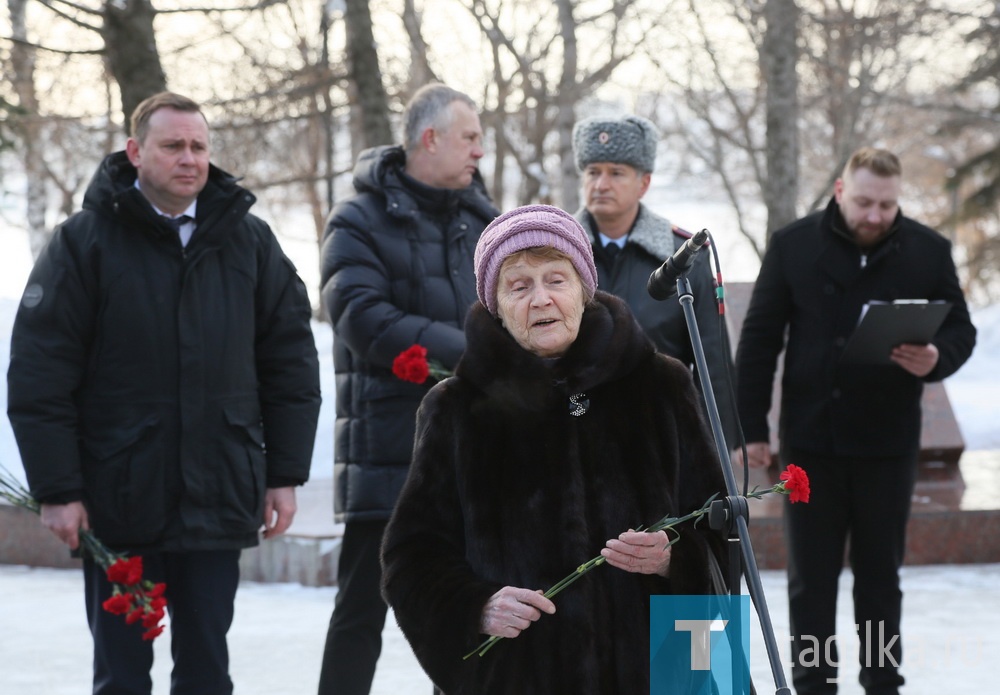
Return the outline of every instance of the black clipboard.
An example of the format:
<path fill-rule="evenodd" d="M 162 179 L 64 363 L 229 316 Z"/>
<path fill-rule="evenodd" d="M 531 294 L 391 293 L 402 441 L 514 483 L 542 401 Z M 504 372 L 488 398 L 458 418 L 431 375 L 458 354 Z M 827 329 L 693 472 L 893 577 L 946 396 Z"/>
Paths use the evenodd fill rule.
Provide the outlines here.
<path fill-rule="evenodd" d="M 840 358 L 841 363 L 856 364 L 893 364 L 890 358 L 892 348 L 902 343 L 926 344 L 931 341 L 951 309 L 952 302 L 920 300 L 897 300 L 891 303 L 883 302 L 870 302 L 863 311 L 860 322 L 850 337 Z"/>

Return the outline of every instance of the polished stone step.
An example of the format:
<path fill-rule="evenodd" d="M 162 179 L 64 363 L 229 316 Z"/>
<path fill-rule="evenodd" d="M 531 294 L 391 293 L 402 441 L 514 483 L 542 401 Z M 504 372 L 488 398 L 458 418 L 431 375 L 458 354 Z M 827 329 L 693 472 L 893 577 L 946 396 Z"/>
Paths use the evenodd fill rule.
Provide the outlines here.
<path fill-rule="evenodd" d="M 1000 535 L 994 531 L 1000 527 L 1000 451 L 972 451 L 963 453 L 957 464 L 930 460 L 922 461 L 913 498 L 907 538 L 906 565 L 983 563 L 1000 562 Z M 783 537 L 782 498 L 771 495 L 759 500 L 749 500 L 751 541 L 759 569 L 776 569 L 785 567 L 787 557 Z M 776 472 L 751 471 L 750 488 L 770 486 L 777 480 Z M 736 472 L 738 481 L 742 484 L 742 468 Z"/>
<path fill-rule="evenodd" d="M 1000 563 L 1000 503 L 1000 451 L 965 451 L 957 465 L 923 461 L 914 498 L 908 536 L 907 564 Z M 299 511 L 290 533 L 244 552 L 241 562 L 242 577 L 247 580 L 269 582 L 292 582 L 310 586 L 334 585 L 342 527 L 333 523 L 331 480 L 315 480 L 298 490 Z M 77 565 L 60 542 L 41 526 L 34 513 L 0 504 L 0 563 L 37 566 L 68 567 Z M 757 564 L 760 569 L 784 568 L 786 559 L 781 512 L 782 498 L 772 495 L 759 500 L 750 500 L 750 534 Z M 754 470 L 750 485 L 771 486 L 775 477 Z M 737 480 L 742 482 L 742 472 L 737 470 Z"/>

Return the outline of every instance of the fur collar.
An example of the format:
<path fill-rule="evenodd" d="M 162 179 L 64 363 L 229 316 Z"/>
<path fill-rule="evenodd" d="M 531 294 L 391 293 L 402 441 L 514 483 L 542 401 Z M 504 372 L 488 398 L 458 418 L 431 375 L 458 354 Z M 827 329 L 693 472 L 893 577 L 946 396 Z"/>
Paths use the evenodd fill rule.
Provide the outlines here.
<path fill-rule="evenodd" d="M 675 245 L 673 231 L 674 227 L 668 219 L 653 212 L 645 205 L 640 204 L 640 211 L 628 238 L 629 242 L 637 244 L 656 258 L 666 259 L 674 253 Z"/>
<path fill-rule="evenodd" d="M 598 290 L 593 301 L 586 307 L 577 339 L 563 357 L 553 360 L 540 357 L 523 349 L 503 326 L 478 301 L 471 309 L 466 322 L 467 348 L 456 369 L 456 375 L 470 382 L 497 402 L 531 410 L 544 410 L 571 395 L 587 391 L 630 372 L 643 360 L 653 355 L 655 349 L 624 302 L 616 297 Z"/>
<path fill-rule="evenodd" d="M 635 243 L 657 259 L 666 259 L 675 252 L 674 226 L 668 219 L 655 213 L 645 205 L 640 203 L 639 213 L 628 236 L 628 243 Z M 588 232 L 593 240 L 598 240 L 597 231 L 592 222 L 592 218 L 584 207 L 580 209 L 575 216 Z"/>

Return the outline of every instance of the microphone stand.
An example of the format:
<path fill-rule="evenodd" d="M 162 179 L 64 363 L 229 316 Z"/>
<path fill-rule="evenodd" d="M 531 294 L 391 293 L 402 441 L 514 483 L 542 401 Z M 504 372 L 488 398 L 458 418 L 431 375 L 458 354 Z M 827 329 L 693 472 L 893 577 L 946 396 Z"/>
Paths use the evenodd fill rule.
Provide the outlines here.
<path fill-rule="evenodd" d="M 739 494 L 722 428 L 718 407 L 712 386 L 700 334 L 693 307 L 693 292 L 685 272 L 677 280 L 678 300 L 682 308 L 691 340 L 697 373 L 699 378 L 729 497 L 713 502 L 709 514 L 711 527 L 719 529 L 725 528 L 729 531 L 730 581 L 730 595 L 740 595 L 741 554 L 743 559 L 742 573 L 746 578 L 749 591 L 758 615 L 776 689 L 776 695 L 790 695 L 775 638 L 748 529 L 748 510 L 746 498 Z M 733 647 L 734 679 L 737 650 Z"/>

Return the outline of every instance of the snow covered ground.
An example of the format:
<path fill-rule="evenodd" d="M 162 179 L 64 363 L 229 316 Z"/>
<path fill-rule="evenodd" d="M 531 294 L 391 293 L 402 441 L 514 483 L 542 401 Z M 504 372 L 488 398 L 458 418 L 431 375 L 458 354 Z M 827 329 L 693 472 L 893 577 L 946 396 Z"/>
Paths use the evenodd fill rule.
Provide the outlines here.
<path fill-rule="evenodd" d="M 977 328 L 977 344 L 969 361 L 953 376 L 945 381 L 945 386 L 964 437 L 967 450 L 1000 450 L 1000 418 L 997 413 L 997 407 L 1000 400 L 1000 304 L 973 312 L 973 321 Z"/>
<path fill-rule="evenodd" d="M 908 695 L 942 695 L 995 692 L 996 678 L 993 659 L 1000 648 L 1000 565 L 904 567 L 904 672 Z M 78 695 L 89 691 L 91 646 L 82 604 L 82 579 L 77 571 L 0 566 L 0 691 L 6 695 Z M 297 585 L 243 583 L 237 595 L 236 618 L 230 634 L 231 670 L 237 695 L 312 695 L 316 690 L 326 630 L 336 588 L 305 588 Z M 384 634 L 383 655 L 378 664 L 372 695 L 430 695 L 431 687 L 390 615 Z M 850 612 L 851 575 L 848 571 L 841 579 L 838 622 L 842 665 L 840 694 L 863 695 L 857 684 L 857 643 Z M 764 571 L 762 580 L 782 661 L 788 661 L 787 643 L 782 641 L 788 630 L 784 572 Z M 752 677 L 759 693 L 776 691 L 756 616 L 751 631 Z M 154 695 L 169 693 L 169 631 L 155 642 Z M 503 658 L 498 650 L 484 658 Z"/>

